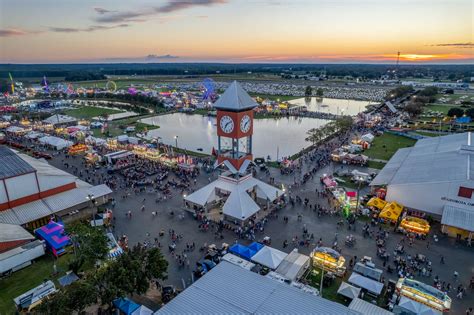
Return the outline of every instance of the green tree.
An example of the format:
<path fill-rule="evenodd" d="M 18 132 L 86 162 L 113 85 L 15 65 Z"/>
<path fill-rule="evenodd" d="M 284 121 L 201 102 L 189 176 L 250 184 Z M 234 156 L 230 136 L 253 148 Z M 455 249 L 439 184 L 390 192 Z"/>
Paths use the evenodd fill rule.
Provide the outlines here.
<path fill-rule="evenodd" d="M 409 102 L 404 108 L 404 110 L 412 116 L 416 116 L 422 113 L 423 111 L 423 107 L 422 103 L 414 102 Z"/>
<path fill-rule="evenodd" d="M 353 120 L 352 117 L 348 116 L 344 116 L 335 120 L 335 127 L 336 131 L 339 131 L 344 132 L 348 131 L 352 128 L 353 124 Z"/>
<path fill-rule="evenodd" d="M 306 85 L 305 92 L 305 96 L 307 97 L 311 97 L 312 95 L 312 87 L 308 85 L 307 87 Z"/>
<path fill-rule="evenodd" d="M 418 93 L 419 95 L 424 96 L 433 96 L 437 94 L 438 94 L 438 88 L 433 86 L 429 86 L 431 87 L 426 87 Z"/>
<path fill-rule="evenodd" d="M 142 294 L 146 292 L 149 287 L 150 281 L 156 279 L 165 279 L 168 263 L 164 258 L 159 249 L 155 248 L 148 250 L 140 246 L 135 246 L 129 251 L 119 256 L 116 260 L 104 267 L 97 273 L 95 277 L 97 292 L 101 300 L 102 304 L 110 304 L 117 297 L 134 294 Z"/>
<path fill-rule="evenodd" d="M 454 107 L 452 108 L 450 108 L 447 114 L 447 116 L 452 117 L 457 116 L 455 117 L 460 117 L 464 115 L 464 110 L 460 108 Z"/>
<path fill-rule="evenodd" d="M 307 136 L 305 139 L 305 141 L 311 142 L 313 146 L 322 140 L 323 136 L 323 132 L 321 128 L 313 128 L 307 131 Z"/>
<path fill-rule="evenodd" d="M 72 225 L 67 229 L 70 235 L 73 243 L 75 254 L 75 258 L 70 267 L 76 274 L 84 264 L 93 265 L 98 261 L 106 258 L 109 250 L 108 245 L 108 239 L 102 228 L 93 227 L 86 223 L 80 222 Z"/>
<path fill-rule="evenodd" d="M 316 95 L 319 97 L 323 97 L 324 93 L 323 89 L 322 88 L 318 88 L 316 92 Z"/>
<path fill-rule="evenodd" d="M 474 119 L 474 108 L 470 108 L 466 110 L 465 113 L 467 116 L 471 117 L 471 119 Z"/>

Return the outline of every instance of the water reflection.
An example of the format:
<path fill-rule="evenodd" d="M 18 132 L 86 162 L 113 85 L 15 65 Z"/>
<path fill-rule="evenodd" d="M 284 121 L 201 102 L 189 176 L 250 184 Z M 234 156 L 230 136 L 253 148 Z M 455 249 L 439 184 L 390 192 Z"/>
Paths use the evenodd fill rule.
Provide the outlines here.
<path fill-rule="evenodd" d="M 322 112 L 324 113 L 352 115 L 351 116 L 357 115 L 360 112 L 364 111 L 367 106 L 371 102 L 365 101 L 338 99 L 323 98 L 313 97 L 309 98 L 305 97 L 305 98 L 296 99 L 289 102 L 292 104 L 299 105 L 306 105 L 309 111 Z"/>
<path fill-rule="evenodd" d="M 324 125 L 329 121 L 320 119 L 289 117 L 291 118 L 271 119 L 255 119 L 253 143 L 253 151 L 255 157 L 267 157 L 269 154 L 272 160 L 286 156 L 291 156 L 310 144 L 305 141 L 307 131 L 312 128 L 317 128 Z M 173 113 L 175 114 L 163 115 L 142 119 L 141 121 L 145 123 L 160 126 L 160 128 L 149 131 L 148 136 L 152 138 L 160 138 L 162 142 L 166 144 L 175 145 L 174 137 L 179 136 L 179 147 L 194 151 L 201 149 L 203 153 L 211 154 L 212 147 L 217 147 L 216 124 L 216 118 L 197 115 L 189 115 L 181 113 Z"/>

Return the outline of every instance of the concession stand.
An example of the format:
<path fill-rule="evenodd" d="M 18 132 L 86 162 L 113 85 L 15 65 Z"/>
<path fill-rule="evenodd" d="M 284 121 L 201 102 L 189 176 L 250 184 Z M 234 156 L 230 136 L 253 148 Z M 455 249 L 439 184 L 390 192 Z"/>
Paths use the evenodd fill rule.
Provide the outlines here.
<path fill-rule="evenodd" d="M 425 220 L 417 217 L 407 216 L 406 217 L 402 219 L 401 224 L 400 222 L 399 230 L 407 232 L 414 233 L 422 235 L 425 235 L 429 233 L 430 228 L 430 224 Z"/>
<path fill-rule="evenodd" d="M 421 282 L 414 280 L 406 278 L 400 278 L 397 283 L 395 288 L 397 294 L 400 298 L 400 301 L 404 297 L 422 304 L 441 312 L 449 312 L 451 305 L 452 300 L 448 295 L 441 291 L 431 286 Z"/>
<path fill-rule="evenodd" d="M 338 276 L 343 276 L 346 270 L 345 263 L 345 258 L 337 251 L 327 247 L 316 247 L 311 254 L 312 262 L 314 267 L 318 267 L 328 271 L 332 272 Z"/>

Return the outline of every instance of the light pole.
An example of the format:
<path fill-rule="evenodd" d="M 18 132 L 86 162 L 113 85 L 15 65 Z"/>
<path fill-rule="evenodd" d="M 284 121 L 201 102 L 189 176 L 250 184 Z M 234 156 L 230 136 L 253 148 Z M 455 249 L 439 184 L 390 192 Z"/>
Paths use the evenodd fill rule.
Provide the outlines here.
<path fill-rule="evenodd" d="M 321 273 L 320 288 L 320 295 L 322 298 L 323 287 L 324 271 L 324 266 L 325 265 L 321 264 Z"/>
<path fill-rule="evenodd" d="M 87 194 L 89 195 L 85 198 L 91 202 L 92 213 L 93 223 L 94 227 L 96 227 L 95 212 L 95 198 L 93 194 Z"/>
<path fill-rule="evenodd" d="M 356 212 L 357 212 L 359 208 L 360 192 L 361 185 L 362 181 L 362 177 L 357 175 L 356 180 L 358 183 L 357 195 L 356 198 L 357 198 L 356 203 Z"/>

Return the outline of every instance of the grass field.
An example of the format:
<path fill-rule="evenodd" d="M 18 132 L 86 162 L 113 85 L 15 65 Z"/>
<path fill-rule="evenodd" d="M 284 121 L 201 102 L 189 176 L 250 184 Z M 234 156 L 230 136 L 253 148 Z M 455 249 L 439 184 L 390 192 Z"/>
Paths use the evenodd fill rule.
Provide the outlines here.
<path fill-rule="evenodd" d="M 53 268 L 54 260 L 51 256 L 46 255 L 39 259 L 32 265 L 25 268 L 12 274 L 10 277 L 0 280 L 0 314 L 15 314 L 15 308 L 13 299 L 31 289 L 41 284 L 45 280 L 53 280 L 58 287 L 57 279 L 65 274 L 68 269 L 68 264 L 72 257 L 70 253 L 60 257 L 56 262 L 58 274 L 53 276 Z"/>
<path fill-rule="evenodd" d="M 333 282 L 329 287 L 323 287 L 322 293 L 322 297 L 345 305 L 349 304 L 347 299 L 340 295 L 336 293 L 343 280 L 339 277 L 336 277 Z M 308 280 L 310 285 L 318 289 L 319 291 L 320 287 L 321 274 L 321 269 L 314 268 L 310 273 L 306 279 Z"/>
<path fill-rule="evenodd" d="M 451 105 L 438 104 L 434 103 L 434 104 L 427 105 L 425 108 L 425 111 L 435 111 L 443 113 L 445 115 L 447 115 L 448 111 L 452 108 L 457 106 Z M 459 107 L 458 105 L 457 107 Z"/>
<path fill-rule="evenodd" d="M 150 88 L 157 84 L 161 82 L 153 78 L 148 79 L 147 77 L 143 79 L 119 79 L 103 80 L 85 81 L 69 82 L 75 87 L 91 88 L 95 87 L 100 88 L 106 88 L 107 81 L 112 81 L 116 83 L 117 89 L 122 89 L 130 87 L 132 85 L 138 89 L 142 87 Z"/>
<path fill-rule="evenodd" d="M 359 185 L 359 184 L 352 181 L 351 180 L 351 176 L 338 176 L 339 179 L 344 181 L 345 182 L 341 182 L 337 181 L 340 186 L 348 188 L 353 190 L 357 190 Z M 362 183 L 361 182 L 360 187 L 361 189 L 367 186 L 366 184 Z"/>
<path fill-rule="evenodd" d="M 301 96 L 297 96 L 281 95 L 275 95 L 263 94 L 255 93 L 251 93 L 249 94 L 253 97 L 259 97 L 265 99 L 273 100 L 288 101 L 296 99 L 301 98 Z"/>
<path fill-rule="evenodd" d="M 115 137 L 119 135 L 125 134 L 124 129 L 129 126 L 135 126 L 135 132 L 142 132 L 146 129 L 149 130 L 158 129 L 159 126 L 150 125 L 137 121 L 147 116 L 138 116 L 140 117 L 135 117 L 124 119 L 109 122 L 108 127 L 109 137 Z M 92 129 L 94 137 L 107 137 L 102 133 L 100 128 Z"/>
<path fill-rule="evenodd" d="M 364 154 L 374 159 L 389 160 L 398 149 L 413 146 L 415 143 L 417 141 L 406 137 L 395 135 L 388 133 L 384 133 L 383 135 L 375 138 L 370 148 L 364 151 Z"/>
<path fill-rule="evenodd" d="M 382 162 L 376 161 L 371 161 L 369 160 L 367 164 L 367 167 L 375 169 L 381 169 L 387 164 Z"/>
<path fill-rule="evenodd" d="M 66 110 L 65 113 L 67 115 L 78 118 L 91 119 L 91 118 L 106 114 L 116 114 L 122 112 L 122 111 L 117 110 L 109 108 L 96 107 L 90 106 L 83 106 L 78 108 Z"/>

